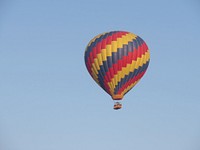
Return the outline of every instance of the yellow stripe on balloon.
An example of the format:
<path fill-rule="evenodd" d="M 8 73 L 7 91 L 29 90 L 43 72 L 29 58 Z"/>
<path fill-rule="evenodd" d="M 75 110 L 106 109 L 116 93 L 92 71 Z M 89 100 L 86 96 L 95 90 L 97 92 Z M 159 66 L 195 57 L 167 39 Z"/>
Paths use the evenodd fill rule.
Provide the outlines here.
<path fill-rule="evenodd" d="M 130 42 L 134 40 L 137 36 L 131 33 L 127 33 L 129 34 L 124 35 L 120 38 L 117 38 L 117 41 L 112 41 L 111 44 L 106 45 L 106 48 L 101 50 L 101 53 L 97 54 L 97 58 L 94 59 L 94 62 L 92 65 L 94 68 L 94 64 L 93 66 L 94 63 L 95 65 L 96 66 L 96 70 L 100 70 L 100 66 L 103 65 L 103 61 L 107 61 L 107 57 L 111 57 L 112 56 L 112 52 L 117 52 L 118 47 L 119 48 L 122 48 L 124 44 L 125 45 L 129 43 L 127 42 Z M 98 76 L 98 72 L 92 72 L 92 74 L 96 74 L 96 76 Z M 93 39 L 100 37 L 101 35 L 98 36 Z M 98 67 L 96 63 L 97 62 L 98 59 Z M 91 44 L 90 42 L 89 45 Z M 104 34 L 106 34 L 105 32 Z M 92 71 L 94 71 L 93 69 Z"/>
<path fill-rule="evenodd" d="M 99 63 L 98 64 L 98 59 L 95 59 L 94 62 L 96 70 L 100 70 Z"/>
<path fill-rule="evenodd" d="M 131 72 L 129 71 L 132 70 L 132 72 L 136 69 L 137 69 L 147 62 L 150 58 L 149 51 L 147 51 L 146 53 L 145 51 L 145 55 L 144 53 L 141 58 L 137 58 L 137 60 L 134 60 L 130 63 L 132 64 L 127 64 L 126 67 L 122 67 L 122 70 L 117 72 L 116 76 L 115 74 L 114 76 L 109 83 L 113 83 L 114 84 L 114 88 L 117 86 L 119 81 Z M 119 75 L 119 79 L 118 77 Z"/>
<path fill-rule="evenodd" d="M 87 47 L 91 46 L 92 43 L 98 38 L 108 33 L 109 32 L 105 32 L 96 36 L 88 43 Z M 87 48 L 86 49 L 87 51 Z"/>
<path fill-rule="evenodd" d="M 108 83 L 108 85 L 110 89 L 110 93 L 111 95 L 114 94 L 114 85 L 112 83 Z"/>
<path fill-rule="evenodd" d="M 103 60 L 102 62 L 103 56 L 102 58 L 101 54 L 97 54 L 97 58 L 99 66 L 104 65 L 103 64 Z M 96 59 L 95 58 L 95 60 L 96 60 Z M 100 68 L 101 67 L 99 67 L 99 68 Z"/>
<path fill-rule="evenodd" d="M 140 79 L 139 79 L 127 87 L 123 92 L 122 90 L 122 95 L 124 95 L 132 88 L 138 83 Z"/>
<path fill-rule="evenodd" d="M 120 38 L 116 38 L 118 39 L 115 41 L 113 41 L 112 40 L 111 45 L 115 47 L 113 49 L 112 47 L 112 52 L 117 52 L 118 47 L 119 48 L 123 48 L 123 45 L 127 45 L 129 41 L 130 42 L 134 40 L 135 39 L 136 39 L 137 36 L 131 33 L 127 33 L 129 34 L 124 35 Z"/>
<path fill-rule="evenodd" d="M 95 65 L 93 64 L 91 69 L 92 73 L 92 77 L 93 76 L 95 80 L 98 80 L 98 75 L 97 77 L 98 71 L 96 69 Z"/>
<path fill-rule="evenodd" d="M 112 49 L 111 45 L 106 45 L 106 57 L 112 56 L 112 50 L 111 47 Z"/>
<path fill-rule="evenodd" d="M 106 51 L 106 49 L 102 49 L 101 53 L 99 54 L 98 55 L 102 57 L 102 61 L 98 64 L 102 65 L 103 64 L 103 60 L 104 62 L 107 58 Z"/>

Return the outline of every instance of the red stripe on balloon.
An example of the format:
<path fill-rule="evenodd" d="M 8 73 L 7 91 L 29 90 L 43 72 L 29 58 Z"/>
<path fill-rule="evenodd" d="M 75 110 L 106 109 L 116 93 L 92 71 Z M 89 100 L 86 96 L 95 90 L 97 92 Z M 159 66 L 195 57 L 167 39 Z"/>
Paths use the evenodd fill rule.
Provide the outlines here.
<path fill-rule="evenodd" d="M 139 48 L 132 51 L 134 52 L 129 52 L 127 56 L 123 56 L 123 58 L 122 59 L 117 61 L 117 63 L 113 64 L 111 68 L 110 67 L 108 71 L 107 71 L 105 76 L 104 77 L 104 85 L 107 86 L 108 86 L 108 83 L 111 82 L 112 78 L 114 78 L 114 74 L 115 76 L 119 70 L 120 72 L 122 69 L 122 67 L 126 67 L 127 65 L 132 63 L 133 59 L 135 62 L 137 59 L 142 57 L 142 55 L 144 55 L 148 50 L 148 48 L 144 46 L 146 45 L 145 42 L 141 45 L 137 47 Z M 119 64 L 123 64 L 124 65 L 119 65 Z M 110 88 L 107 90 L 110 91 Z M 124 63 L 121 63 L 122 62 Z"/>
<path fill-rule="evenodd" d="M 117 72 L 122 70 L 122 67 L 126 67 L 127 65 L 132 63 L 133 59 L 135 62 L 137 59 L 142 57 L 148 49 L 144 49 L 140 50 L 140 46 L 139 45 L 138 49 L 133 50 L 133 52 L 129 52 L 127 56 L 122 56 L 124 57 L 120 60 L 119 60 L 114 64 L 112 66 L 106 73 L 106 75 L 104 77 L 108 76 L 112 70 L 114 70 L 114 74 L 113 74 L 108 82 L 112 81 L 111 80 L 114 76 L 115 74 L 116 76 Z M 143 45 L 142 43 L 141 47 Z"/>
<path fill-rule="evenodd" d="M 102 49 L 105 49 L 106 47 L 106 45 L 110 45 L 112 41 L 116 41 L 118 39 L 116 38 L 121 38 L 122 36 L 127 34 L 129 32 L 117 32 L 113 34 L 112 35 L 107 37 L 101 41 L 96 44 L 97 45 L 93 47 L 91 52 L 90 53 L 88 58 L 87 59 L 87 63 L 90 59 L 92 61 L 90 62 L 91 64 L 94 63 L 94 59 L 98 57 L 97 56 L 100 52 L 101 54 Z"/>
<path fill-rule="evenodd" d="M 121 87 L 117 93 L 118 94 L 122 94 L 122 93 L 127 87 L 136 82 L 140 79 L 141 79 L 144 74 L 145 74 L 146 70 L 140 73 L 136 76 L 132 78 L 128 81 Z"/>

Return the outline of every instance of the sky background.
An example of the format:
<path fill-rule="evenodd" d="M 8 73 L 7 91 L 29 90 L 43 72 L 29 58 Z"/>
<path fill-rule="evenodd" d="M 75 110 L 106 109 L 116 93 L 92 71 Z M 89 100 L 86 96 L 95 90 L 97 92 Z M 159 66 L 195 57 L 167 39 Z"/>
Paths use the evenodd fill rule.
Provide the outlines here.
<path fill-rule="evenodd" d="M 77 0 L 70 1 L 65 0 L 0 0 L 0 150 L 129 150 L 200 150 L 200 65 L 199 61 L 200 53 L 200 2 L 196 0 L 170 0 L 166 1 L 154 0 Z M 86 69 L 84 62 L 84 50 L 90 40 L 98 34 L 114 30 L 130 31 L 142 37 L 150 49 L 151 57 L 149 68 L 142 79 L 124 98 L 123 109 L 117 111 L 113 110 L 113 101 L 92 79 Z"/>

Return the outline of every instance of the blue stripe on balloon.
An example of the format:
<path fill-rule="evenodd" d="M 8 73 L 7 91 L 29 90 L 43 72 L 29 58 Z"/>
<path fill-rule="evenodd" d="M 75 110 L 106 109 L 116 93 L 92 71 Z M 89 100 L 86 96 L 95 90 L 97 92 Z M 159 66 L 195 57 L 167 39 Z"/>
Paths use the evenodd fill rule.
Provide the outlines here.
<path fill-rule="evenodd" d="M 114 32 L 109 32 L 101 35 L 100 37 L 95 39 L 96 40 L 89 45 L 91 46 L 88 46 L 86 51 L 85 52 L 85 62 L 87 62 L 88 58 L 89 57 L 91 52 L 92 52 L 93 47 L 95 47 L 98 43 L 102 41 L 102 40 L 107 38 L 107 36 L 111 36 L 113 34 L 117 32 L 118 31 L 112 31 Z"/>
<path fill-rule="evenodd" d="M 129 41 L 127 45 L 123 45 L 123 48 L 119 48 L 118 47 L 117 52 L 113 52 L 111 56 L 107 57 L 107 60 L 105 61 L 103 61 L 103 65 L 101 65 L 99 70 L 98 71 L 98 75 L 97 73 L 99 83 L 101 87 L 105 90 L 105 86 L 104 79 L 106 74 L 112 66 L 112 65 L 118 63 L 116 62 L 124 57 L 122 56 L 127 56 L 129 52 L 132 52 L 137 49 L 140 44 L 142 44 L 141 41 L 139 45 L 138 39 L 139 40 L 141 39 L 137 38 L 135 39 L 134 40 L 130 42 Z M 123 83 L 121 81 L 118 86 L 121 87 Z"/>
<path fill-rule="evenodd" d="M 118 83 L 114 90 L 114 94 L 117 94 L 120 88 L 130 80 L 136 76 L 140 73 L 141 73 L 147 69 L 149 64 L 149 61 L 146 62 L 146 63 L 141 66 L 137 69 L 135 69 L 132 73 L 131 71 L 128 75 L 124 75 L 126 76 L 120 80 L 122 81 L 118 82 Z"/>
<path fill-rule="evenodd" d="M 128 42 L 128 44 L 127 45 L 123 45 L 123 48 L 119 48 L 118 47 L 117 52 L 112 52 L 112 55 L 106 58 L 108 59 L 105 61 L 103 61 L 103 65 L 101 65 L 99 70 L 98 71 L 98 78 L 102 78 L 102 75 L 104 79 L 105 76 L 107 71 L 109 71 L 109 67 L 110 68 L 114 65 L 112 64 L 116 64 L 118 61 L 119 60 L 123 58 L 123 57 L 128 55 L 129 52 L 132 52 L 137 49 L 139 45 L 138 44 L 137 39 L 139 38 L 137 38 L 132 41 Z M 140 44 L 142 44 L 141 42 Z"/>

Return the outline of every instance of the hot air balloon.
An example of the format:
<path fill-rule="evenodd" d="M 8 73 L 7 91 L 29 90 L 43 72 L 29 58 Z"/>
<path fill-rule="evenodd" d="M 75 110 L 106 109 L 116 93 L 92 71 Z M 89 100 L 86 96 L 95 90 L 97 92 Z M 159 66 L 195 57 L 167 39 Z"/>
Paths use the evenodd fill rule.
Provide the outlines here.
<path fill-rule="evenodd" d="M 150 55 L 148 47 L 142 38 L 132 33 L 124 31 L 112 31 L 110 32 L 106 32 L 98 35 L 91 40 L 87 46 L 85 50 L 85 56 L 84 54 L 86 68 L 91 76 L 102 89 L 110 95 L 115 102 L 114 109 L 119 109 L 123 106 L 119 101 L 123 99 L 124 95 L 132 89 L 139 81 L 145 73 L 148 67 L 150 59 Z"/>

